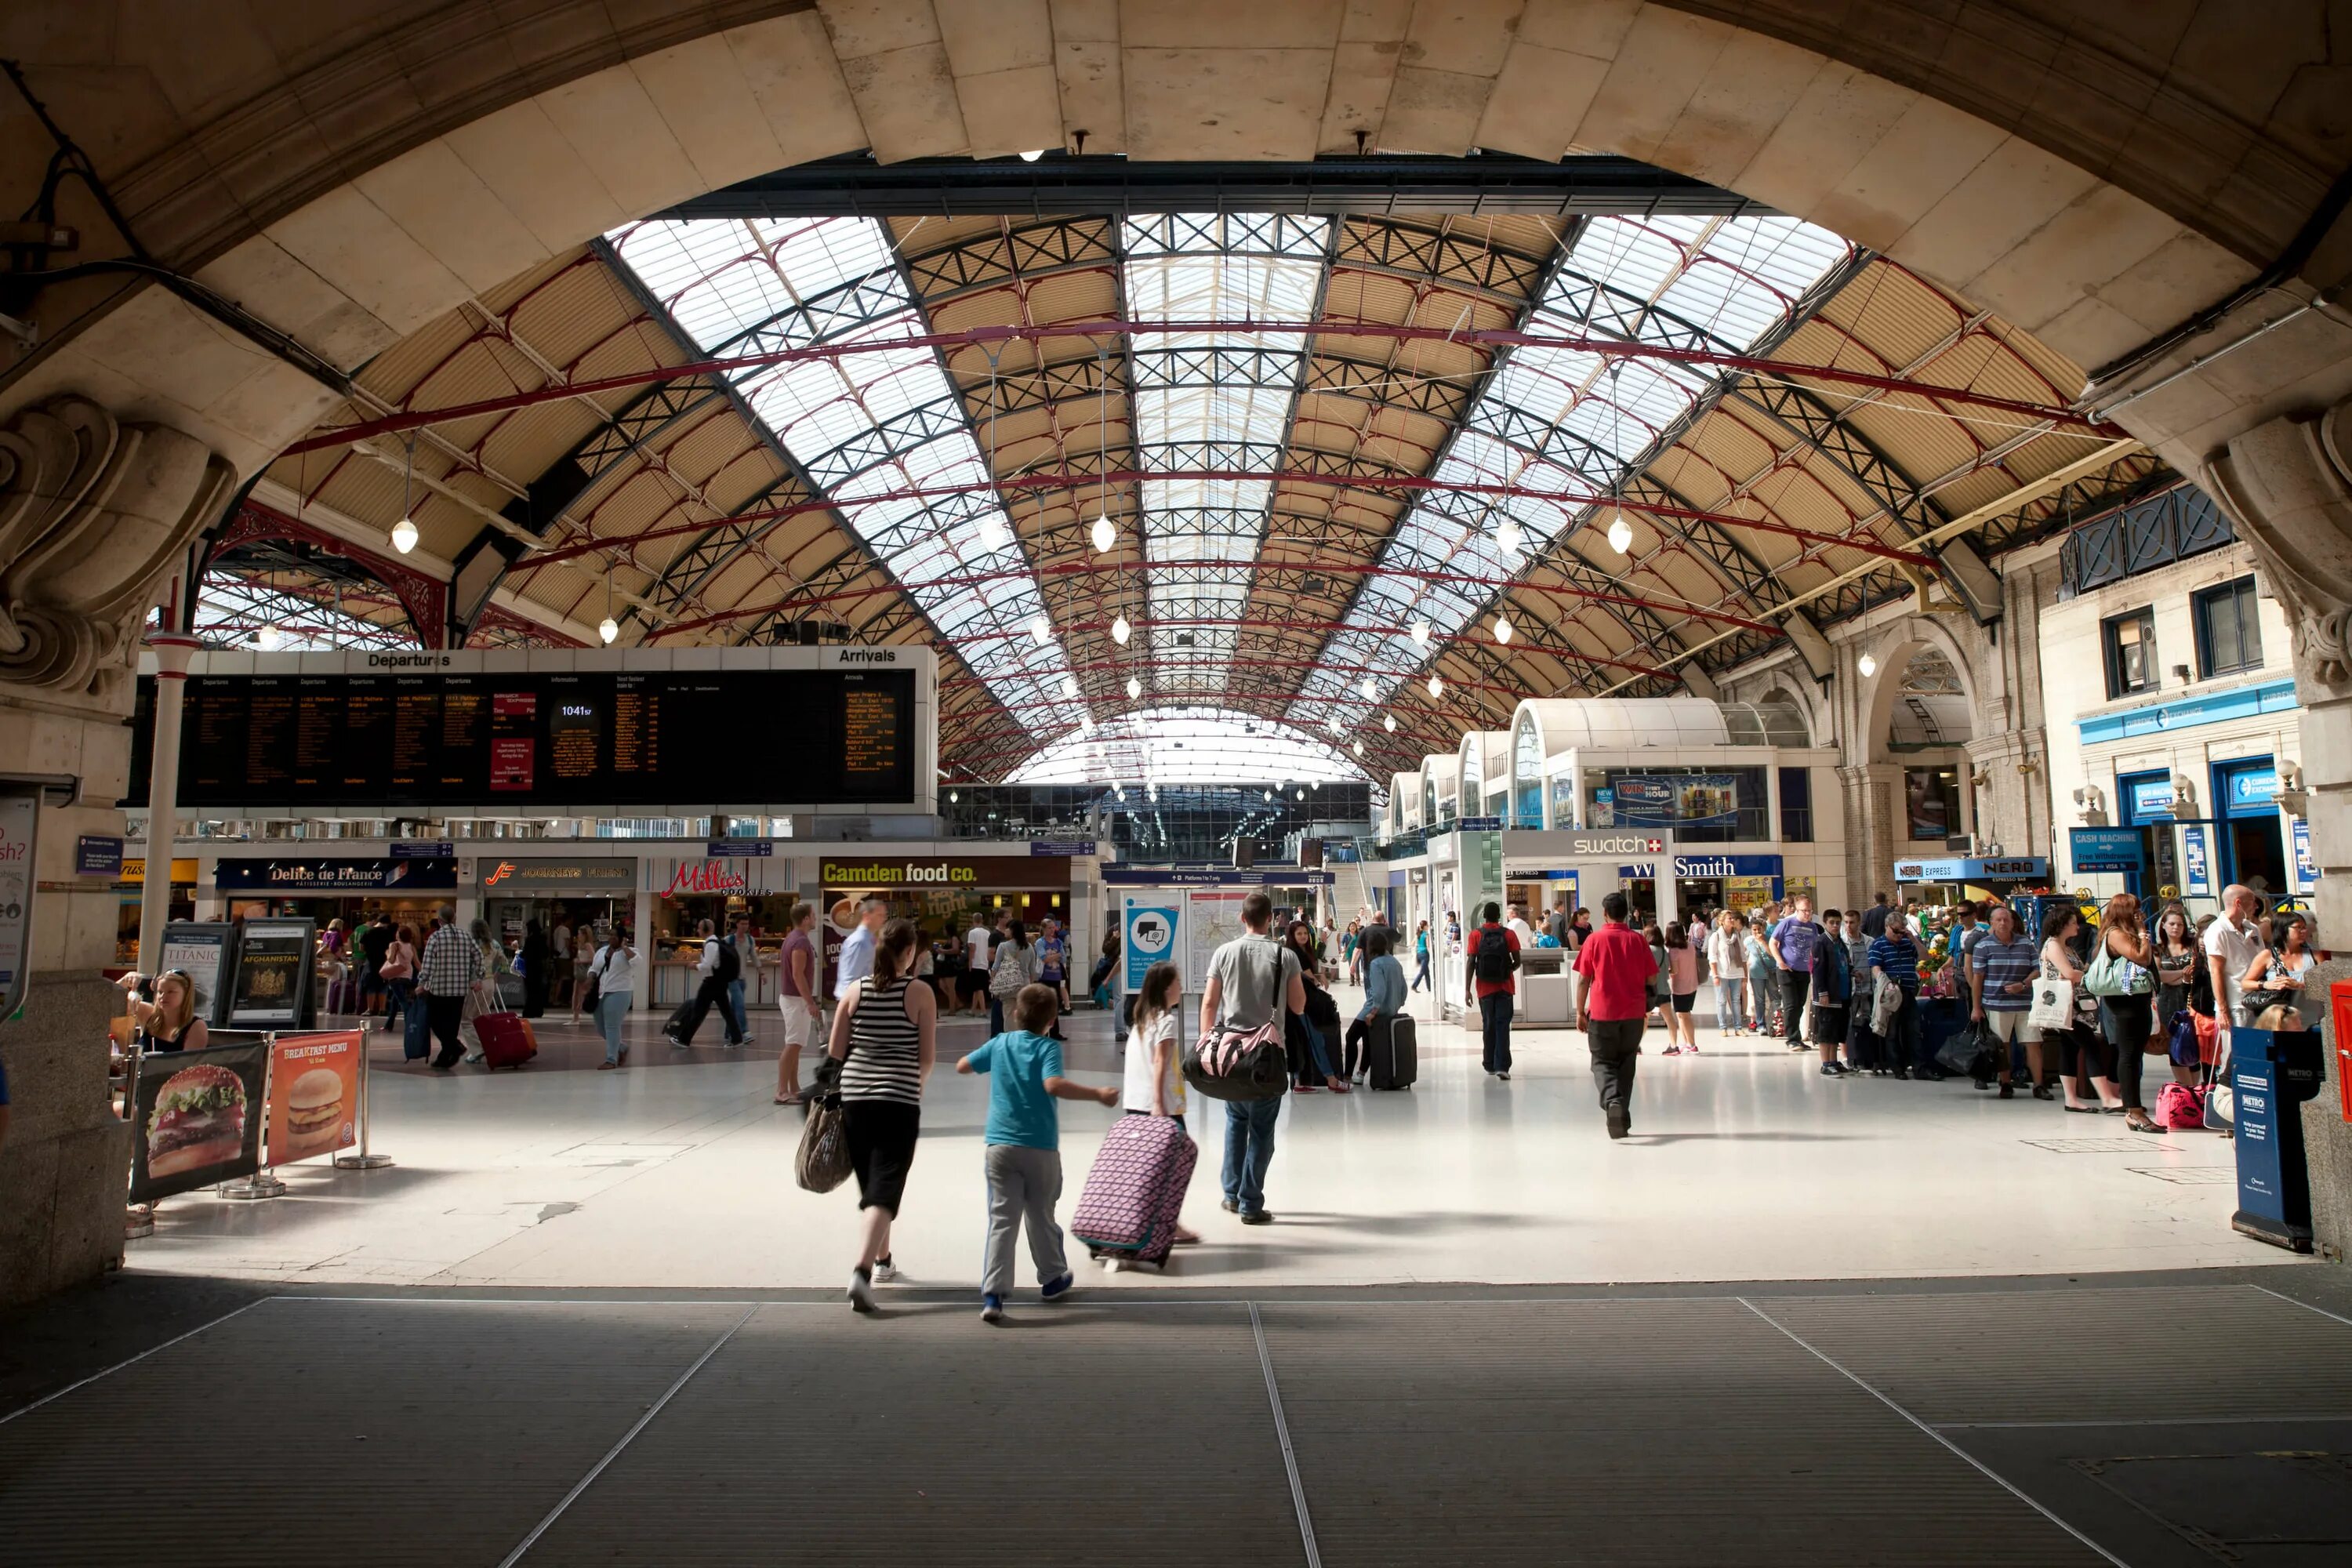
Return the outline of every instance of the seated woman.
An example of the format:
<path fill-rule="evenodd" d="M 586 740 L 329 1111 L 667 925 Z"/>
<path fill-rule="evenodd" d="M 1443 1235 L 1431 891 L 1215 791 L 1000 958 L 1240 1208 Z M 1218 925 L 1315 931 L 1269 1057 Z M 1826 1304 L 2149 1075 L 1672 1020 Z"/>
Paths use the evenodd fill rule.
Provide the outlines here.
<path fill-rule="evenodd" d="M 184 971 L 173 969 L 155 977 L 153 1002 L 143 1001 L 136 992 L 144 978 L 136 973 L 125 974 L 119 983 L 130 994 L 127 1010 L 141 1034 L 142 1047 L 148 1051 L 201 1050 L 207 1043 L 207 1025 L 195 1016 L 195 995 L 192 979 Z"/>
<path fill-rule="evenodd" d="M 1365 1039 L 1369 1029 L 1402 1013 L 1409 993 L 1402 963 L 1391 952 L 1392 937 L 1387 927 L 1377 927 L 1365 934 L 1364 944 L 1369 954 L 1364 1004 L 1349 1026 L 1345 1038 L 1343 1074 L 1355 1083 L 1364 1081 L 1370 1054 Z"/>

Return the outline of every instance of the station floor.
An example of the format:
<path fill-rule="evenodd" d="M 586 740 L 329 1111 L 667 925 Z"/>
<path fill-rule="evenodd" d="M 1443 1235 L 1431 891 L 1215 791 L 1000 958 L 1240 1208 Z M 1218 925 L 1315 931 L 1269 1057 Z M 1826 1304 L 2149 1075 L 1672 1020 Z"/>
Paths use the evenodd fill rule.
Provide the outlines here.
<path fill-rule="evenodd" d="M 1163 1275 L 1084 1271 L 1078 1292 L 988 1326 L 975 1314 L 982 1100 L 972 1080 L 937 1077 L 897 1250 L 908 1276 L 861 1319 L 839 1297 L 854 1222 L 847 1193 L 811 1198 L 789 1175 L 797 1117 L 772 1105 L 772 1056 L 636 1043 L 628 1071 L 593 1071 L 602 1050 L 559 1023 L 529 1070 L 436 1079 L 386 1060 L 375 1079 L 385 1171 L 289 1170 L 283 1199 L 175 1198 L 109 1281 L 0 1319 L 0 1552 L 13 1564 L 211 1568 L 296 1555 L 372 1564 L 1196 1563 L 1397 1568 L 1464 1558 L 1501 1565 L 2111 1564 L 2111 1568 L 2334 1567 L 2352 1544 L 2352 1274 L 2248 1242 L 2229 1231 L 2228 1145 L 2202 1135 L 2154 1138 L 1955 1084 L 1827 1080 L 1774 1043 L 1703 1035 L 1701 1057 L 1644 1060 L 1633 1140 L 1606 1141 L 1575 1036 L 1526 1032 L 1509 1084 L 1481 1076 L 1473 1040 L 1432 1029 L 1412 1092 L 1288 1100 L 1270 1192 L 1280 1223 L 1246 1231 L 1215 1208 L 1213 1121 L 1190 1213 L 1207 1237 Z M 1075 1186 L 1109 1112 L 1066 1105 L 1066 1155 Z M 1109 1067 L 1105 1019 L 1071 1020 L 1078 1074 Z M 943 1054 L 977 1043 L 979 1023 L 954 1021 Z"/>
<path fill-rule="evenodd" d="M 1521 1029 L 1510 1082 L 1482 1074 L 1475 1033 L 1423 1023 L 1419 1085 L 1408 1092 L 1293 1095 L 1285 1105 L 1267 1194 L 1276 1225 L 1248 1229 L 1218 1208 L 1223 1108 L 1196 1102 L 1191 1121 L 1202 1148 L 1186 1215 L 1204 1243 L 1180 1250 L 1165 1275 L 1089 1276 L 1099 1285 L 1223 1289 L 1964 1277 L 2289 1264 L 2287 1255 L 2233 1234 L 2231 1148 L 2210 1133 L 2132 1134 L 2117 1116 L 2065 1115 L 2055 1101 L 1999 1100 L 1960 1080 L 1828 1079 L 1778 1042 L 1700 1030 L 1701 1055 L 1642 1058 L 1632 1139 L 1606 1140 L 1580 1034 Z M 800 1113 L 772 1103 L 780 1021 L 756 1016 L 751 1047 L 721 1050 L 714 1017 L 691 1052 L 667 1047 L 649 1014 L 632 1022 L 631 1066 L 600 1073 L 601 1041 L 553 1016 L 540 1024 L 542 1055 L 522 1071 L 437 1076 L 402 1063 L 394 1036 L 373 1036 L 373 1147 L 397 1163 L 372 1173 L 290 1166 L 284 1198 L 236 1203 L 202 1192 L 163 1204 L 153 1237 L 130 1244 L 129 1269 L 296 1283 L 536 1289 L 783 1289 L 841 1286 L 855 1251 L 854 1188 L 813 1196 L 792 1180 Z M 984 1084 L 944 1066 L 985 1036 L 984 1019 L 947 1019 L 918 1155 L 893 1245 L 906 1289 L 976 1290 L 982 1229 Z M 1064 1103 L 1065 1220 L 1112 1111 Z M 1066 1020 L 1072 1075 L 1110 1082 L 1115 1054 L 1107 1015 L 1083 1010 Z"/>

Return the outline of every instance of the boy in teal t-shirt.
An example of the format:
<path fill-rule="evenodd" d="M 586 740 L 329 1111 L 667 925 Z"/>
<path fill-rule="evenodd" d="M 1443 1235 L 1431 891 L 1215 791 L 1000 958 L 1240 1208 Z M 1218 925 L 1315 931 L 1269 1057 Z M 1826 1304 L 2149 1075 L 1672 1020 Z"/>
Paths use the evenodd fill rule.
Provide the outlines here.
<path fill-rule="evenodd" d="M 1064 1078 L 1061 1043 L 1045 1034 L 1058 1016 L 1059 997 L 1053 989 L 1034 984 L 1024 987 L 1013 1001 L 1016 1029 L 993 1037 L 956 1063 L 959 1074 L 987 1074 L 992 1078 L 984 1156 L 989 1192 L 989 1226 L 984 1256 L 982 1319 L 991 1322 L 1000 1321 L 1012 1279 L 1014 1244 L 1024 1224 L 1043 1294 L 1048 1300 L 1065 1294 L 1074 1286 L 1055 1211 L 1062 1187 L 1055 1099 L 1086 1100 L 1114 1107 L 1119 1095 L 1116 1088 L 1092 1089 Z"/>

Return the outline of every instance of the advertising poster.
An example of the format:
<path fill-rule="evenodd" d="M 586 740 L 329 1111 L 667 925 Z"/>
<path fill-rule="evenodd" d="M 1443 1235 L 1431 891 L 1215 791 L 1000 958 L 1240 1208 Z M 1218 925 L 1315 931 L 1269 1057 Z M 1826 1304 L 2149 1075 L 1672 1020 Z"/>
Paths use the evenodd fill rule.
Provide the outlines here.
<path fill-rule="evenodd" d="M 1613 780 L 1614 802 L 1613 822 L 1605 824 L 1596 821 L 1591 826 L 1672 828 L 1680 826 L 1729 825 L 1737 822 L 1737 775 L 1727 773 L 1686 775 L 1621 776 Z"/>
<path fill-rule="evenodd" d="M 1596 790 L 1583 826 L 1590 829 L 1609 829 L 1616 826 L 1615 808 L 1615 792 L 1608 787 Z"/>
<path fill-rule="evenodd" d="M 2318 872 L 2311 843 L 2308 821 L 2298 818 L 2293 822 L 2293 847 L 2294 879 L 2297 890 L 2310 892 L 2315 889 Z"/>
<path fill-rule="evenodd" d="M 356 1030 L 279 1037 L 275 1041 L 270 1066 L 266 1147 L 268 1165 L 281 1165 L 352 1147 L 358 1142 L 359 1074 L 363 1036 Z"/>
<path fill-rule="evenodd" d="M 2210 896 L 2212 892 L 2205 827 L 2192 825 L 2182 829 L 2182 866 L 2185 893 L 2191 896 Z"/>
<path fill-rule="evenodd" d="M 218 1005 L 223 1001 L 223 968 L 234 928 L 226 923 L 180 923 L 166 925 L 162 942 L 162 958 L 155 973 L 179 970 L 188 974 L 194 989 L 196 1016 L 216 1026 L 226 1021 Z"/>
<path fill-rule="evenodd" d="M 21 788 L 0 792 L 0 1017 L 14 1012 L 23 1002 L 29 977 L 29 942 L 33 913 L 35 851 L 40 797 L 37 789 Z"/>
<path fill-rule="evenodd" d="M 1244 934 L 1240 908 L 1247 894 L 1241 890 L 1194 891 L 1189 895 L 1187 919 L 1188 950 L 1183 975 L 1184 989 L 1198 992 L 1205 984 L 1211 957 L 1219 946 Z"/>
<path fill-rule="evenodd" d="M 145 1202 L 255 1173 L 259 1167 L 268 1046 L 254 1041 L 193 1051 L 142 1054 L 133 1095 L 133 1156 L 130 1201 Z"/>
<path fill-rule="evenodd" d="M 1176 908 L 1130 898 L 1125 901 L 1123 942 L 1126 964 L 1125 991 L 1138 992 L 1150 966 L 1176 956 L 1179 930 L 1179 911 Z M 1204 973 L 1185 977 L 1196 989 L 1205 979 Z"/>
<path fill-rule="evenodd" d="M 247 921 L 240 936 L 230 997 L 228 1022 L 241 1027 L 271 1027 L 299 1025 L 311 971 L 315 922 L 306 920 Z"/>

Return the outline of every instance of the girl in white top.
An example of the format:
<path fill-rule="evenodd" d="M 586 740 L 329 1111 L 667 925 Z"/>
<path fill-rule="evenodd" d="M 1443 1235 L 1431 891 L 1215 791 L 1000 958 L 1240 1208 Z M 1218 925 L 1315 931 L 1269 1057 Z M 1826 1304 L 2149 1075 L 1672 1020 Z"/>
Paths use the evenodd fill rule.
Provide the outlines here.
<path fill-rule="evenodd" d="M 1180 1059 L 1181 988 L 1179 973 L 1173 963 L 1162 963 L 1152 965 L 1146 973 L 1138 999 L 1133 1028 L 1127 1042 L 1121 1106 L 1127 1113 L 1183 1118 L 1187 1106 Z M 1198 1242 L 1198 1235 L 1178 1224 L 1175 1239 L 1178 1244 Z"/>
<path fill-rule="evenodd" d="M 582 970 L 575 971 L 575 986 L 583 990 L 593 977 L 598 990 L 593 1016 L 604 1037 L 608 1053 L 599 1070 L 611 1070 L 625 1065 L 628 1052 L 622 1043 L 622 1024 L 631 1007 L 638 958 L 625 927 L 615 925 L 610 940 Z"/>

